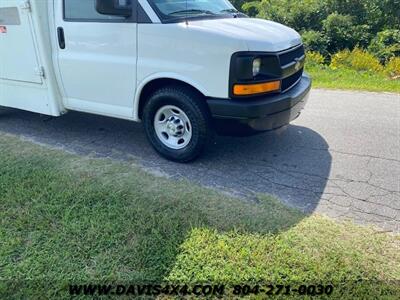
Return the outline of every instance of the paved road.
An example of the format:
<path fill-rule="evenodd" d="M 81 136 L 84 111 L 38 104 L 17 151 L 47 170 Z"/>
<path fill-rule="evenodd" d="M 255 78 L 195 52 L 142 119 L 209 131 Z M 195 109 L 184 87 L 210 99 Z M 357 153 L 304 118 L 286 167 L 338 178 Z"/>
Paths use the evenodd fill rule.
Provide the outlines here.
<path fill-rule="evenodd" d="M 400 232 L 400 95 L 390 94 L 314 90 L 307 108 L 299 119 L 285 130 L 244 138 L 218 137 L 214 146 L 200 159 L 192 164 L 182 165 L 165 161 L 152 151 L 145 138 L 141 125 L 125 121 L 79 113 L 71 113 L 60 118 L 48 118 L 30 113 L 11 110 L 0 118 L 0 131 L 14 134 L 37 142 L 54 146 L 81 154 L 94 154 L 98 156 L 126 160 L 133 160 L 155 174 L 161 174 L 177 179 L 184 178 L 203 185 L 213 187 L 251 200 L 259 193 L 269 193 L 277 196 L 286 203 L 310 213 L 315 212 L 323 213 L 336 218 L 350 218 L 360 223 L 374 224 L 384 229 Z"/>

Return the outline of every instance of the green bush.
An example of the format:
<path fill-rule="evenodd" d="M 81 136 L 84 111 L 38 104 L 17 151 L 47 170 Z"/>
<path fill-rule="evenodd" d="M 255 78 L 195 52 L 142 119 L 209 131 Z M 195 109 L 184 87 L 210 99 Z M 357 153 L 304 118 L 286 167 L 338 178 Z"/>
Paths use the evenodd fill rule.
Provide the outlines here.
<path fill-rule="evenodd" d="M 378 59 L 371 54 L 365 51 L 358 48 L 355 48 L 353 51 L 345 50 L 339 52 L 332 56 L 330 67 L 335 70 L 335 69 L 342 68 L 352 69 L 356 71 L 372 72 L 379 73 L 383 72 L 384 68 L 380 63 Z"/>
<path fill-rule="evenodd" d="M 317 31 L 311 30 L 302 33 L 302 36 L 303 42 L 307 51 L 314 52 L 318 52 L 324 55 L 328 55 L 327 43 L 327 39 L 323 33 Z"/>
<path fill-rule="evenodd" d="M 390 29 L 379 32 L 377 35 L 371 42 L 368 48 L 369 52 L 370 52 L 380 59 L 382 63 L 389 61 L 392 58 L 396 56 L 400 56 L 400 30 L 394 29 Z"/>
<path fill-rule="evenodd" d="M 257 15 L 258 13 L 258 8 L 259 0 L 230 0 L 230 1 L 235 7 L 237 9 L 253 17 Z"/>
<path fill-rule="evenodd" d="M 324 20 L 328 16 L 326 2 L 319 0 L 305 0 L 301 1 L 285 0 L 261 0 L 258 5 L 259 17 L 282 23 L 291 27 L 299 31 L 313 30 L 320 31 L 321 29 L 321 20 Z"/>
<path fill-rule="evenodd" d="M 309 51 L 318 51 L 326 56 L 325 51 L 332 54 L 345 49 L 353 49 L 357 47 L 367 50 L 372 42 L 373 46 L 368 51 L 380 58 L 381 62 L 386 61 L 396 55 L 397 48 L 400 44 L 397 38 L 388 38 L 388 33 L 379 33 L 388 31 L 391 37 L 396 37 L 394 33 L 399 30 L 400 0 L 284 0 L 234 0 L 234 2 L 245 2 L 244 7 L 253 7 L 258 13 L 258 17 L 267 19 L 282 23 L 303 33 L 303 37 Z M 377 41 L 371 42 L 375 37 Z M 382 47 L 382 38 L 384 42 Z"/>
<path fill-rule="evenodd" d="M 385 68 L 385 73 L 390 77 L 394 79 L 400 79 L 400 57 L 393 57 L 388 63 Z"/>
<path fill-rule="evenodd" d="M 370 27 L 371 26 L 363 24 L 365 25 L 356 25 L 351 28 L 353 42 L 355 47 L 360 47 L 363 49 L 367 49 L 368 45 L 369 45 L 372 38 L 372 34 L 370 32 Z"/>
<path fill-rule="evenodd" d="M 330 68 L 334 70 L 345 67 L 347 68 L 351 68 L 350 58 L 351 52 L 347 49 L 338 52 L 331 57 L 331 59 Z"/>
<path fill-rule="evenodd" d="M 325 34 L 328 39 L 328 45 L 330 53 L 334 53 L 344 48 L 351 49 L 355 47 L 356 43 L 352 30 L 354 26 L 353 21 L 353 17 L 349 15 L 343 15 L 336 13 L 331 13 L 323 22 L 323 30 Z"/>
<path fill-rule="evenodd" d="M 325 60 L 324 56 L 322 55 L 318 52 L 309 51 L 308 53 L 307 51 L 307 66 L 313 67 L 318 66 L 320 66 L 324 64 Z"/>
<path fill-rule="evenodd" d="M 258 15 L 259 11 L 259 0 L 254 0 L 256 1 L 247 2 L 242 5 L 242 11 L 248 15 L 252 17 L 254 17 Z"/>

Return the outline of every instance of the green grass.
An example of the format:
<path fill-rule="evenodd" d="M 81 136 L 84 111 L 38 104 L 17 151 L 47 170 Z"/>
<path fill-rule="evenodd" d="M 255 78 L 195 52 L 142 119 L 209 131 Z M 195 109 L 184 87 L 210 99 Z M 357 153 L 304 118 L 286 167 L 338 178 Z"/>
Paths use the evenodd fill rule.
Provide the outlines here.
<path fill-rule="evenodd" d="M 175 266 L 167 279 L 176 282 L 227 282 L 239 284 L 245 282 L 269 282 L 295 286 L 305 283 L 311 284 L 332 282 L 338 290 L 333 298 L 342 299 L 353 299 L 357 298 L 372 299 L 382 298 L 385 294 L 390 300 L 400 296 L 399 280 L 400 276 L 399 263 L 399 240 L 394 241 L 387 236 L 378 234 L 371 228 L 361 228 L 350 223 L 335 223 L 324 217 L 314 216 L 305 219 L 297 225 L 286 231 L 276 234 L 239 233 L 234 231 L 229 233 L 221 233 L 216 230 L 207 228 L 193 229 L 190 236 L 183 244 Z"/>
<path fill-rule="evenodd" d="M 364 72 L 358 72 L 353 70 L 341 69 L 333 70 L 325 66 L 310 66 L 305 69 L 313 77 L 313 87 L 317 88 L 338 89 L 344 89 L 366 91 L 400 93 L 400 79 L 392 80 L 381 74 L 375 74 Z"/>
<path fill-rule="evenodd" d="M 329 219 L 317 216 L 309 217 L 285 206 L 270 196 L 261 196 L 257 202 L 252 203 L 230 197 L 186 182 L 156 177 L 141 170 L 134 161 L 124 162 L 78 156 L 44 148 L 0 133 L 0 299 L 39 298 L 68 298 L 66 291 L 43 290 L 42 286 L 52 286 L 62 290 L 68 283 L 99 282 L 109 281 L 135 283 L 149 281 L 238 283 L 243 282 L 271 281 L 276 283 L 305 282 L 332 282 L 338 285 L 337 298 L 341 298 L 340 284 L 357 280 L 375 280 L 379 285 L 365 284 L 352 289 L 355 295 L 378 295 L 383 291 L 391 296 L 400 291 L 389 280 L 400 280 L 399 236 L 380 234 L 372 229 L 359 227 L 348 223 L 337 223 Z"/>

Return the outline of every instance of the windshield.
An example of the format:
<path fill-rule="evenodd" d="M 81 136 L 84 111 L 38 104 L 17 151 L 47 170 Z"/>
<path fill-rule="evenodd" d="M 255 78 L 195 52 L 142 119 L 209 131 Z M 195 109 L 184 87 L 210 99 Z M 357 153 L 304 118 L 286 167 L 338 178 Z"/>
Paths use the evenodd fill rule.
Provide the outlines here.
<path fill-rule="evenodd" d="M 170 19 L 192 17 L 206 16 L 209 17 L 220 17 L 224 15 L 233 14 L 238 12 L 228 0 L 149 0 L 150 3 L 156 10 L 163 19 Z"/>

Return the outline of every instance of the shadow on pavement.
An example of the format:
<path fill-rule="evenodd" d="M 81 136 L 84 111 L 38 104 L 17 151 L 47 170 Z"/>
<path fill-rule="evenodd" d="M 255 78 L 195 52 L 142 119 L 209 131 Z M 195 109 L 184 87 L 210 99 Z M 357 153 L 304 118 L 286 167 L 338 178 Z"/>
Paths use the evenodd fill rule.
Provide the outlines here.
<path fill-rule="evenodd" d="M 133 122 L 75 112 L 71 112 L 59 118 L 51 118 L 31 113 L 14 110 L 9 110 L 0 118 L 0 130 L 27 138 L 39 143 L 43 143 L 81 154 L 125 160 L 133 160 L 153 173 L 165 175 L 174 179 L 186 179 L 199 184 L 215 188 L 246 199 L 254 199 L 257 194 L 273 194 L 287 204 L 309 213 L 315 209 L 325 189 L 330 172 L 332 159 L 326 141 L 317 132 L 304 127 L 291 125 L 287 128 L 250 137 L 217 137 L 214 143 L 201 158 L 191 164 L 183 165 L 166 161 L 155 153 L 147 141 L 141 125 Z"/>

